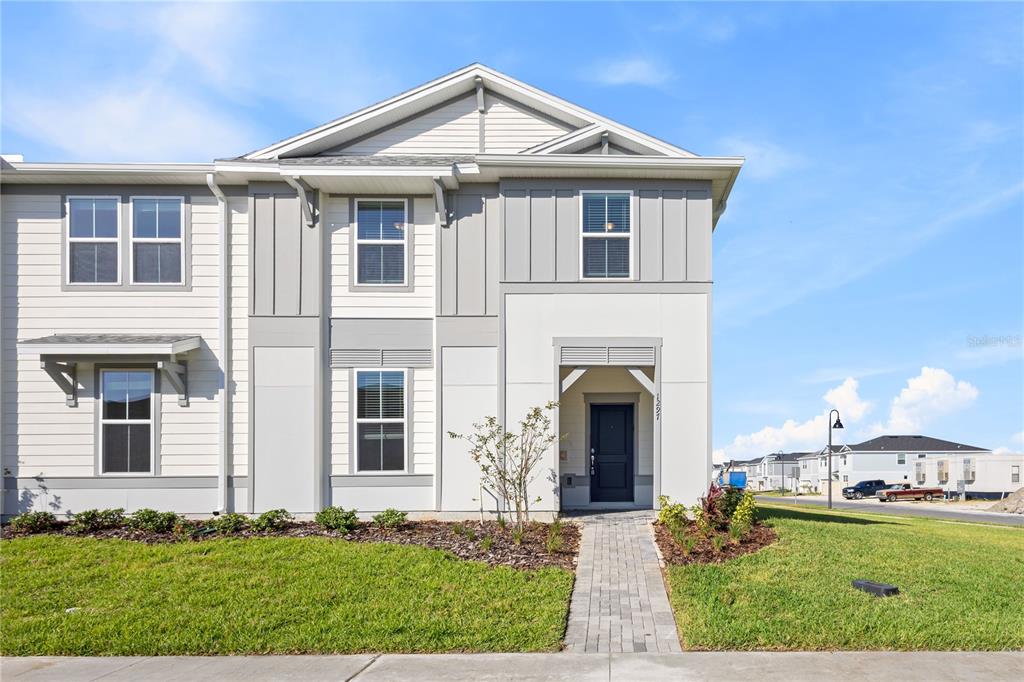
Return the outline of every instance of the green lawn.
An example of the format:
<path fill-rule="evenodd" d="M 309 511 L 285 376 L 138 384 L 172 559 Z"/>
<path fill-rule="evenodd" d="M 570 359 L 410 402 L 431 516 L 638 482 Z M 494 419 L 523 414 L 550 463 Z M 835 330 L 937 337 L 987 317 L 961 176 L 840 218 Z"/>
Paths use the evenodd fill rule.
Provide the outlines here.
<path fill-rule="evenodd" d="M 195 543 L 147 545 L 116 540 L 39 536 L 0 542 L 0 651 L 6 655 L 123 655 L 487 651 L 557 651 L 564 632 L 573 577 L 570 572 L 554 568 L 527 572 L 459 560 L 444 552 L 411 546 L 354 543 L 323 538 L 276 538 L 211 540 Z"/>
<path fill-rule="evenodd" d="M 774 505 L 762 507 L 761 514 L 780 536 L 776 544 L 756 553 L 716 565 L 673 566 L 667 571 L 671 598 L 684 648 L 695 649 L 795 649 L 992 650 L 1024 648 L 1024 529 L 862 513 L 830 512 Z M 881 599 L 850 588 L 851 581 L 859 577 L 898 585 L 901 596 Z"/>

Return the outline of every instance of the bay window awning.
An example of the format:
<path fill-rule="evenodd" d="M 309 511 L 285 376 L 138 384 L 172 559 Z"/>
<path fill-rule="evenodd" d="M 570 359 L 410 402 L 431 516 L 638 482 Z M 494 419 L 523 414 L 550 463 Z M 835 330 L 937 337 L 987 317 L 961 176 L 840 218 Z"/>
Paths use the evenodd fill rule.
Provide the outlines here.
<path fill-rule="evenodd" d="M 77 406 L 77 364 L 84 362 L 139 362 L 152 363 L 166 376 L 168 384 L 178 393 L 179 406 L 188 406 L 187 362 L 179 357 L 201 346 L 201 335 L 181 333 L 176 334 L 60 334 L 19 341 L 17 347 L 19 355 L 35 355 L 39 357 L 40 365 L 66 395 L 66 404 L 72 407 Z"/>

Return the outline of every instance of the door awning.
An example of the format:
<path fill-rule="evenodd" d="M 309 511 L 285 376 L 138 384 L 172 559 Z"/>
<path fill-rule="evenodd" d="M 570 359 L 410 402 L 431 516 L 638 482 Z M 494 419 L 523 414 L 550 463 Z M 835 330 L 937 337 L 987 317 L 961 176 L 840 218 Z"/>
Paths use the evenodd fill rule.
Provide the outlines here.
<path fill-rule="evenodd" d="M 164 373 L 169 383 L 178 394 L 178 403 L 183 407 L 188 405 L 187 376 L 186 362 L 178 357 L 200 347 L 202 340 L 201 335 L 182 334 L 60 334 L 19 341 L 17 347 L 19 355 L 38 355 L 42 369 L 46 371 L 66 396 L 66 404 L 71 407 L 77 406 L 77 364 L 81 362 L 126 361 L 151 362 Z"/>

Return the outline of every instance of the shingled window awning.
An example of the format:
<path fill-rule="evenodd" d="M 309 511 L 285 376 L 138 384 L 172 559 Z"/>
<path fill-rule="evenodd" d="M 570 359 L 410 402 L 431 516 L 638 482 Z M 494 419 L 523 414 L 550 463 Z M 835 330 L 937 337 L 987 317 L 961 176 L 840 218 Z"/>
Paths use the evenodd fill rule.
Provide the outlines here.
<path fill-rule="evenodd" d="M 152 363 L 163 372 L 169 383 L 178 393 L 180 406 L 188 406 L 186 363 L 177 357 L 199 347 L 202 341 L 201 336 L 193 334 L 160 334 L 150 335 L 128 334 L 58 334 L 45 337 L 18 341 L 18 353 L 22 355 L 38 355 L 41 367 L 65 393 L 67 406 L 77 406 L 77 364 L 81 362 L 132 361 Z"/>

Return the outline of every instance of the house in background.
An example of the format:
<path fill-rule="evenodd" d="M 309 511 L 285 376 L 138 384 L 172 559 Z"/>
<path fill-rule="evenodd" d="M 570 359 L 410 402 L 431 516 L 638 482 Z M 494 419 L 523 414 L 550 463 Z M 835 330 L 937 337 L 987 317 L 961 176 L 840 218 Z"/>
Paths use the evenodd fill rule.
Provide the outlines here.
<path fill-rule="evenodd" d="M 651 507 L 659 494 L 694 503 L 710 479 L 710 371 L 711 241 L 743 159 L 697 156 L 476 63 L 375 105 L 236 158 L 203 163 L 36 163 L 9 156 L 2 165 L 2 461 L 6 515 L 38 507 L 63 513 L 91 507 L 158 508 L 193 514 L 282 508 L 306 514 L 332 504 L 370 512 L 392 507 L 426 515 L 462 517 L 481 509 L 479 471 L 462 442 L 446 438 L 491 414 L 513 427 L 530 407 L 558 400 L 553 427 L 566 438 L 546 455 L 535 489 L 537 512 L 594 507 Z"/>
<path fill-rule="evenodd" d="M 1021 468 L 1024 464 L 1024 454 L 997 454 L 988 449 L 920 435 L 885 435 L 856 444 L 850 445 L 842 451 L 837 464 L 833 455 L 833 465 L 843 486 L 862 480 L 881 479 L 891 483 L 908 483 L 915 486 L 933 486 L 943 488 L 948 495 L 964 494 L 969 497 L 996 498 L 1021 488 Z"/>

